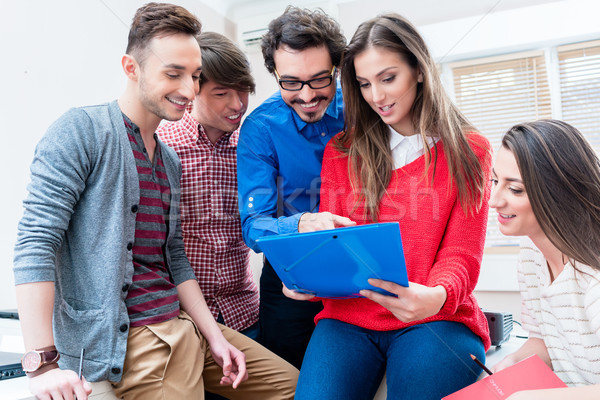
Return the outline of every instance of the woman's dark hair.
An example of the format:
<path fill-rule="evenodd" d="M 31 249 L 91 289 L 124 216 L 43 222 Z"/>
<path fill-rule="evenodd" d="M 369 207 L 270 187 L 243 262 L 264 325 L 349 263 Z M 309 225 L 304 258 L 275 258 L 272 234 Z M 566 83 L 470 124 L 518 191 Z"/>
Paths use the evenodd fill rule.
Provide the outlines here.
<path fill-rule="evenodd" d="M 600 270 L 600 162 L 594 150 L 579 131 L 567 123 L 556 120 L 542 120 L 515 125 L 503 136 L 502 145 L 514 154 L 534 214 L 541 228 L 552 244 L 570 259 Z"/>

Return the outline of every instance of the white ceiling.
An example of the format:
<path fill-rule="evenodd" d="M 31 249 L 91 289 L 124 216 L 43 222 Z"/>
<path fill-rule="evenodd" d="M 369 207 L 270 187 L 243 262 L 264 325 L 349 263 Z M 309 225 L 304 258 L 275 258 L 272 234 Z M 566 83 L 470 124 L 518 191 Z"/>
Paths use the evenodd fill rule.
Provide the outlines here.
<path fill-rule="evenodd" d="M 280 0 L 229 0 L 211 1 L 202 1 L 235 23 L 240 19 L 264 13 L 282 12 L 288 4 L 304 7 L 321 7 L 326 10 L 331 9 L 343 2 L 346 9 L 368 10 L 370 14 L 388 10 L 393 10 L 407 17 L 416 25 L 422 25 L 477 15 L 552 2 L 562 0 L 407 0 L 381 1 L 375 8 L 372 0 L 294 0 L 290 1 Z"/>

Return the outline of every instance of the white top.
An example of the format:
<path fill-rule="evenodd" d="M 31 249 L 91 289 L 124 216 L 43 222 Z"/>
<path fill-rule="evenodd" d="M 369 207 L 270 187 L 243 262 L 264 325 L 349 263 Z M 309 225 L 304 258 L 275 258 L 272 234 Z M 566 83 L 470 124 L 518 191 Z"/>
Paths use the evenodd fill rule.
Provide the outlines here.
<path fill-rule="evenodd" d="M 389 140 L 394 162 L 394 169 L 400 168 L 414 161 L 423 155 L 425 151 L 423 147 L 421 135 L 417 134 L 410 136 L 405 136 L 398 133 L 390 126 L 390 133 Z M 427 139 L 430 147 L 437 142 L 438 138 L 433 138 L 428 136 Z"/>
<path fill-rule="evenodd" d="M 542 338 L 548 350 L 554 371 L 568 386 L 579 386 L 600 383 L 600 272 L 590 267 L 576 263 L 576 267 L 580 272 L 576 271 L 570 263 L 566 264 L 563 271 L 550 284 L 550 274 L 545 257 L 527 237 L 521 244 L 518 268 L 518 274 L 522 300 L 522 323 L 525 330 L 529 331 L 530 337 Z"/>

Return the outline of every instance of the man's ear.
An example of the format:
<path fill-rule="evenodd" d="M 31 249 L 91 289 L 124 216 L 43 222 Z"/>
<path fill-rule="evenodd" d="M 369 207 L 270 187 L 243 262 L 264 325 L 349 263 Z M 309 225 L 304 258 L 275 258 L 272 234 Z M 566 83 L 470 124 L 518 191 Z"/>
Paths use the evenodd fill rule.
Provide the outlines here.
<path fill-rule="evenodd" d="M 139 76 L 139 71 L 140 67 L 136 60 L 129 54 L 125 54 L 122 58 L 122 67 L 127 77 L 133 81 L 137 81 Z"/>

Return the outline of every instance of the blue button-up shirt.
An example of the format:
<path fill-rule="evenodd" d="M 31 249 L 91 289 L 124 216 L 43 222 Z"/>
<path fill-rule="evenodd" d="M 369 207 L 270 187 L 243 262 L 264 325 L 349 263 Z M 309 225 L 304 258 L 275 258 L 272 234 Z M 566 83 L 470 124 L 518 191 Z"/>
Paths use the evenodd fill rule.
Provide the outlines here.
<path fill-rule="evenodd" d="M 304 122 L 292 108 L 283 101 L 280 92 L 275 93 L 252 112 L 245 120 L 241 129 L 237 152 L 239 205 L 244 239 L 247 245 L 255 251 L 260 252 L 256 239 L 268 235 L 297 232 L 299 219 L 304 212 L 317 212 L 319 204 L 320 176 L 324 148 L 329 140 L 343 129 L 344 121 L 341 89 L 338 87 L 336 94 L 321 120 L 313 123 Z"/>

